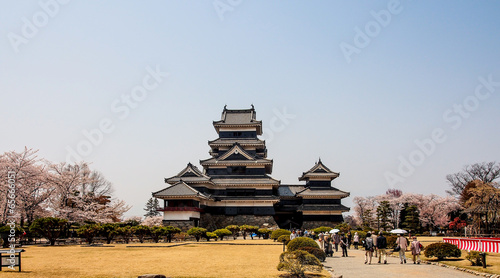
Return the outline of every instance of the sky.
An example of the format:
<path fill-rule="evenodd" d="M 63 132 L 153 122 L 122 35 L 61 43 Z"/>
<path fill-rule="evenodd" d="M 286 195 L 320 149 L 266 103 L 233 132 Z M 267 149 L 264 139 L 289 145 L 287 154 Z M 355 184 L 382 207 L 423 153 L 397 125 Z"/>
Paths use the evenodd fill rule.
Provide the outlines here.
<path fill-rule="evenodd" d="M 500 1 L 265 1 L 229 0 L 177 1 L 70 1 L 66 0 L 12 1 L 0 0 L 0 152 L 21 151 L 26 147 L 39 150 L 39 156 L 55 163 L 85 159 L 114 185 L 114 196 L 132 206 L 126 216 L 141 216 L 151 193 L 165 188 L 164 178 L 174 176 L 190 162 L 200 167 L 199 160 L 210 158 L 208 141 L 218 138 L 211 122 L 220 118 L 224 105 L 231 109 L 256 107 L 258 121 L 262 119 L 269 158 L 274 160 L 272 177 L 286 184 L 299 184 L 298 177 L 320 158 L 325 165 L 341 175 L 332 183 L 339 189 L 351 192 L 342 204 L 353 207 L 353 197 L 381 195 L 390 187 L 413 193 L 447 195 L 446 175 L 460 171 L 465 165 L 499 160 L 500 78 Z"/>

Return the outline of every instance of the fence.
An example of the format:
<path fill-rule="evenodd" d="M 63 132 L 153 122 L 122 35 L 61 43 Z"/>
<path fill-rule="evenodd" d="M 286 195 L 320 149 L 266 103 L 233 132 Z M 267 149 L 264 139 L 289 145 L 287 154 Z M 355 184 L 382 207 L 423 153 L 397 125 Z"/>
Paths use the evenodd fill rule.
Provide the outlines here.
<path fill-rule="evenodd" d="M 496 253 L 500 253 L 500 238 L 443 238 L 443 241 L 456 245 L 459 249 L 473 251 L 485 252 Z"/>

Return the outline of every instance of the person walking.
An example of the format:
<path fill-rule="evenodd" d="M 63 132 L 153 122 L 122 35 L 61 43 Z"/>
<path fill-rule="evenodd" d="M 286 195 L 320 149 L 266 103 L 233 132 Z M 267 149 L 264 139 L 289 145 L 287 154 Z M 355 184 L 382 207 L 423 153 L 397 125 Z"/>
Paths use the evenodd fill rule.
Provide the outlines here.
<path fill-rule="evenodd" d="M 290 240 L 292 240 L 296 238 L 297 238 L 298 235 L 297 234 L 295 230 L 294 229 L 290 235 Z"/>
<path fill-rule="evenodd" d="M 324 242 L 325 236 L 323 232 L 321 232 L 318 236 L 318 240 L 320 244 L 320 248 L 323 249 L 324 249 Z"/>
<path fill-rule="evenodd" d="M 335 233 L 333 237 L 333 239 L 335 246 L 335 252 L 338 252 L 338 246 L 340 242 L 340 235 L 337 233 Z"/>
<path fill-rule="evenodd" d="M 408 246 L 408 243 L 406 238 L 400 234 L 396 240 L 396 244 L 399 251 L 400 264 L 406 263 L 406 258 L 405 253 Z"/>
<path fill-rule="evenodd" d="M 381 231 L 380 230 L 379 235 L 377 238 L 377 242 L 376 247 L 377 245 L 378 259 L 378 263 L 381 263 L 382 255 L 385 257 L 383 257 L 384 261 L 384 264 L 387 264 L 387 254 L 386 250 L 387 246 L 387 241 L 385 237 L 383 236 L 383 232 Z"/>
<path fill-rule="evenodd" d="M 346 236 L 344 235 L 343 234 L 340 240 L 340 246 L 342 250 L 342 257 L 348 257 L 347 249 L 348 247 L 348 240 Z"/>
<path fill-rule="evenodd" d="M 359 237 L 358 232 L 355 232 L 353 240 L 354 247 L 357 251 L 358 249 L 359 241 Z"/>
<path fill-rule="evenodd" d="M 413 240 L 411 243 L 411 247 L 410 247 L 413 259 L 413 263 L 416 264 L 414 263 L 420 264 L 421 260 L 420 259 L 420 253 L 423 247 L 419 241 L 417 240 L 416 236 L 413 236 Z"/>
<path fill-rule="evenodd" d="M 371 264 L 372 258 L 373 257 L 374 245 L 372 236 L 370 232 L 369 231 L 366 235 L 366 237 L 363 243 L 363 247 L 365 248 L 365 262 L 363 263 L 367 264 L 367 263 Z"/>
<path fill-rule="evenodd" d="M 377 236 L 375 232 L 373 231 L 372 230 L 371 235 L 373 240 L 374 248 L 374 252 L 375 250 L 374 255 L 375 257 L 379 257 L 377 255 L 378 251 L 377 246 Z"/>
<path fill-rule="evenodd" d="M 347 237 L 347 245 L 348 249 L 350 249 L 352 242 L 352 235 L 351 231 L 349 231 Z"/>
<path fill-rule="evenodd" d="M 325 253 L 331 257 L 333 256 L 333 244 L 331 236 L 327 236 L 326 241 L 328 244 L 328 248 L 325 247 Z"/>

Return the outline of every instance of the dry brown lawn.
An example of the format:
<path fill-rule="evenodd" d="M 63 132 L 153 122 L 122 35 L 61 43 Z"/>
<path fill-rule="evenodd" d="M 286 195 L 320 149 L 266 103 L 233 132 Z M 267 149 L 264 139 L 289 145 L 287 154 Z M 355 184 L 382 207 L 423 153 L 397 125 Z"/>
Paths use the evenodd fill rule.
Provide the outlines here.
<path fill-rule="evenodd" d="M 275 270 L 283 247 L 269 240 L 232 240 L 230 241 L 219 241 L 208 244 L 194 244 L 165 248 L 158 247 L 163 246 L 174 245 L 178 243 L 166 244 L 162 243 L 158 244 L 147 243 L 141 244 L 115 244 L 110 247 L 55 246 L 33 246 L 25 247 L 26 252 L 22 253 L 22 272 L 6 271 L 0 272 L 0 277 L 55 278 L 92 277 L 96 278 L 119 277 L 136 277 L 142 274 L 163 274 L 169 277 L 211 277 L 216 278 L 255 277 L 276 277 L 284 273 Z M 221 243 L 244 243 L 253 245 L 227 245 Z M 159 248 L 150 248 L 145 246 L 154 246 Z M 267 245 L 256 245 L 265 243 Z M 131 248 L 130 246 L 140 246 Z"/>

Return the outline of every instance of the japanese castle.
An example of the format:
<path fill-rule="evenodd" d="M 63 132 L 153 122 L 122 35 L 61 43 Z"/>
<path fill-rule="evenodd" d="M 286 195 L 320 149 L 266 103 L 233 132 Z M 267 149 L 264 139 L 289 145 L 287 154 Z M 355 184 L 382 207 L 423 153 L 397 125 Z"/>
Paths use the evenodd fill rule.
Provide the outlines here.
<path fill-rule="evenodd" d="M 162 190 L 152 193 L 153 197 L 163 200 L 164 207 L 158 210 L 163 212 L 163 223 L 185 229 L 195 226 L 200 226 L 209 229 L 223 228 L 229 225 L 252 225 L 261 227 L 300 228 L 307 229 L 322 226 L 333 226 L 343 221 L 342 213 L 350 210 L 341 204 L 341 199 L 348 197 L 350 193 L 332 187 L 331 182 L 340 175 L 332 171 L 319 160 L 314 166 L 299 177 L 302 184 L 290 185 L 283 184 L 270 176 L 273 168 L 273 160 L 267 158 L 267 149 L 264 141 L 257 137 L 262 134 L 262 121 L 256 120 L 256 113 L 252 104 L 251 109 L 228 109 L 224 107 L 221 120 L 212 122 L 219 138 L 208 142 L 211 158 L 199 161 L 203 171 L 190 163 L 176 175 L 164 180 L 169 186 Z"/>

